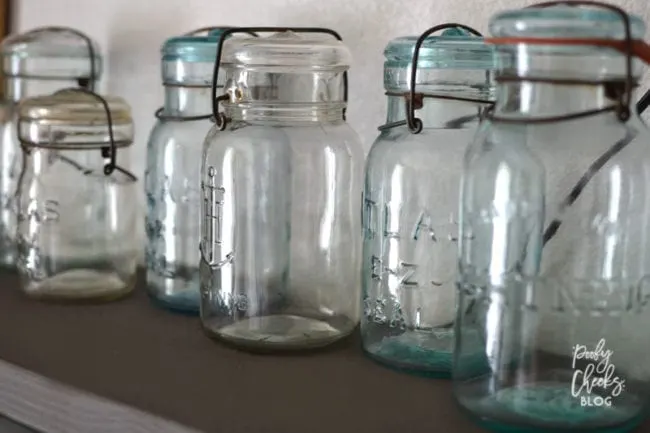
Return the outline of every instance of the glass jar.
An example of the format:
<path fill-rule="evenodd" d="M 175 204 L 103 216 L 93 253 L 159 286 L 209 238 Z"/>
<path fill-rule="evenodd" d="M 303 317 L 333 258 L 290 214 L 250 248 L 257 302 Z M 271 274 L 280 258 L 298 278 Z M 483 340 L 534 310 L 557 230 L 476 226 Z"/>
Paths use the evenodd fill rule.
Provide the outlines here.
<path fill-rule="evenodd" d="M 136 177 L 116 164 L 116 151 L 132 144 L 134 130 L 129 106 L 119 97 L 104 97 L 79 89 L 66 89 L 51 95 L 24 99 L 18 107 L 18 139 L 23 147 L 24 161 L 18 185 L 17 267 L 21 277 L 21 287 L 28 296 L 44 300 L 72 301 L 99 301 L 112 300 L 128 294 L 134 287 L 138 254 L 140 246 L 136 233 L 138 222 L 137 202 L 139 190 Z"/>
<path fill-rule="evenodd" d="M 565 432 L 625 432 L 634 429 L 646 416 L 650 403 L 650 330 L 650 135 L 631 104 L 631 92 L 642 72 L 637 58 L 628 64 L 626 28 L 634 39 L 642 39 L 646 29 L 642 20 L 611 6 L 588 7 L 563 5 L 502 12 L 493 17 L 489 26 L 500 57 L 507 61 L 496 71 L 497 101 L 465 155 L 460 218 L 459 272 L 460 276 L 453 392 L 462 407 L 487 428 L 496 431 Z M 488 371 L 476 371 L 472 364 L 478 349 L 489 366 Z"/>
<path fill-rule="evenodd" d="M 16 255 L 16 220 L 15 197 L 18 176 L 22 165 L 22 153 L 16 139 L 16 105 L 23 98 L 49 94 L 57 90 L 77 85 L 92 90 L 101 73 L 101 57 L 98 46 L 85 35 L 73 29 L 58 27 L 44 27 L 7 37 L 2 42 L 3 71 L 5 99 L 0 107 L 0 267 L 14 270 Z"/>
<path fill-rule="evenodd" d="M 211 86 L 216 52 L 221 30 L 214 29 L 206 35 L 182 36 L 168 39 L 162 47 L 162 77 L 165 90 L 164 107 L 156 113 L 157 121 L 151 133 L 148 145 L 145 179 L 147 203 L 146 230 L 147 236 L 146 258 L 147 268 L 147 290 L 156 303 L 171 310 L 199 314 L 199 278 L 198 269 L 200 260 L 198 244 L 200 239 L 200 182 L 199 169 L 201 165 L 202 143 L 211 126 L 212 109 Z"/>
<path fill-rule="evenodd" d="M 252 350 L 299 350 L 326 346 L 350 334 L 358 323 L 360 290 L 361 221 L 360 217 L 363 153 L 359 138 L 344 120 L 347 96 L 346 72 L 350 67 L 351 55 L 343 43 L 327 35 L 307 31 L 335 32 L 316 29 L 283 29 L 269 36 L 233 38 L 224 49 L 222 62 L 228 99 L 223 101 L 225 113 L 217 113 L 218 123 L 206 138 L 201 171 L 203 199 L 201 233 L 201 320 L 206 333 L 223 341 Z M 274 31 L 267 29 L 240 29 L 235 31 Z"/>
<path fill-rule="evenodd" d="M 403 37 L 392 40 L 385 49 L 384 84 L 388 100 L 387 122 L 371 149 L 366 164 L 364 199 L 363 298 L 364 312 L 361 324 L 363 349 L 371 358 L 389 366 L 411 372 L 442 377 L 450 377 L 454 341 L 455 277 L 458 197 L 463 153 L 475 133 L 480 113 L 493 100 L 491 74 L 494 64 L 493 48 L 485 44 L 480 36 L 453 24 L 435 26 L 420 37 L 422 44 L 418 45 L 418 37 Z M 416 80 L 414 111 L 422 125 L 422 129 L 409 129 L 408 106 L 412 71 Z M 414 50 L 418 50 L 417 68 L 412 69 Z M 442 36 L 427 36 L 445 28 Z"/>

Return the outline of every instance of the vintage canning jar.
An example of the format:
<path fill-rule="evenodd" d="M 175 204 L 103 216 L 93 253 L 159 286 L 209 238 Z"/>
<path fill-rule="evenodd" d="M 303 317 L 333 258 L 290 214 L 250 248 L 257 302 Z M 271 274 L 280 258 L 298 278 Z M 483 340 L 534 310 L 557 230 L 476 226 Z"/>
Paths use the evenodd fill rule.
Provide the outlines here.
<path fill-rule="evenodd" d="M 276 350 L 296 350 L 326 346 L 350 334 L 357 325 L 359 316 L 361 233 L 360 207 L 363 154 L 358 136 L 345 121 L 347 98 L 346 74 L 351 62 L 350 52 L 333 31 L 325 29 L 282 29 L 268 36 L 232 38 L 224 48 L 222 64 L 227 95 L 219 98 L 226 112 L 217 114 L 217 124 L 205 141 L 201 177 L 203 197 L 201 235 L 201 320 L 206 331 L 215 338 L 249 349 Z M 261 31 L 276 29 L 256 28 L 246 30 Z"/>
<path fill-rule="evenodd" d="M 212 78 L 218 43 L 221 30 L 213 29 L 206 35 L 193 34 L 167 39 L 162 48 L 162 78 L 165 91 L 164 106 L 156 114 L 157 120 L 149 138 L 145 179 L 147 203 L 146 230 L 147 236 L 146 256 L 147 268 L 147 288 L 150 295 L 159 305 L 177 311 L 199 314 L 199 250 L 198 245 L 200 238 L 200 170 L 203 141 L 212 124 Z"/>
<path fill-rule="evenodd" d="M 504 62 L 496 72 L 497 101 L 465 156 L 460 218 L 459 294 L 453 392 L 461 406 L 483 425 L 495 431 L 564 432 L 625 432 L 633 429 L 647 416 L 650 399 L 650 309 L 650 134 L 633 107 L 633 92 L 643 72 L 637 56 L 648 62 L 650 49 L 642 40 L 646 29 L 642 20 L 610 5 L 580 2 L 559 5 L 555 2 L 497 14 L 490 22 L 491 40 Z M 480 371 L 472 367 L 478 347 L 490 368 Z"/>
<path fill-rule="evenodd" d="M 494 65 L 493 49 L 472 29 L 454 24 L 443 24 L 430 29 L 421 36 L 403 37 L 392 40 L 385 49 L 384 84 L 388 100 L 387 120 L 371 149 L 366 164 L 363 215 L 364 226 L 362 339 L 364 351 L 374 359 L 391 367 L 422 374 L 443 377 L 450 377 L 454 341 L 453 326 L 455 314 L 458 197 L 464 150 L 473 138 L 481 113 L 493 100 L 492 70 Z M 414 101 L 413 112 L 409 111 L 409 101 Z M 443 29 L 442 35 L 429 36 Z"/>
<path fill-rule="evenodd" d="M 129 107 L 122 98 L 103 96 L 79 89 L 66 89 L 50 95 L 24 99 L 18 109 L 18 140 L 23 148 L 24 161 L 18 184 L 17 204 L 18 214 L 18 254 L 17 265 L 21 278 L 22 289 L 29 297 L 55 301 L 96 301 L 111 300 L 129 294 L 134 287 L 137 261 L 140 245 L 136 235 L 138 223 L 138 183 L 134 175 L 116 163 L 117 152 L 133 143 L 133 124 Z"/>
<path fill-rule="evenodd" d="M 5 97 L 0 109 L 0 267 L 15 269 L 16 247 L 16 219 L 15 196 L 18 177 L 22 164 L 22 153 L 17 139 L 16 124 L 17 120 L 16 111 L 17 104 L 21 99 L 41 95 L 46 95 L 63 88 L 78 86 L 92 90 L 99 79 L 102 66 L 99 48 L 89 37 L 75 29 L 63 27 L 41 27 L 3 39 L 1 47 L 3 62 L 4 92 Z"/>

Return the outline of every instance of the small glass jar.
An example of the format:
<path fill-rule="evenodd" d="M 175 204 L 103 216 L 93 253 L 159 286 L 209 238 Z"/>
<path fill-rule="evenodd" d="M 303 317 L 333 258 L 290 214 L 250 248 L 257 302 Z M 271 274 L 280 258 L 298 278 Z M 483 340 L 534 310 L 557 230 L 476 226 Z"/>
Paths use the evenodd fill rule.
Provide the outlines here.
<path fill-rule="evenodd" d="M 457 213 L 463 152 L 475 133 L 481 111 L 493 101 L 492 70 L 495 66 L 493 49 L 484 43 L 482 38 L 454 25 L 439 25 L 424 33 L 415 71 L 411 68 L 419 37 L 401 37 L 390 42 L 385 51 L 384 84 L 388 98 L 387 122 L 370 150 L 366 165 L 364 196 L 363 300 L 364 312 L 361 323 L 363 349 L 371 358 L 391 367 L 415 373 L 440 377 L 450 377 L 454 341 L 453 326 L 455 314 L 455 286 L 457 251 Z M 411 71 L 415 74 L 415 112 L 422 126 L 422 130 L 411 130 L 407 121 Z M 447 28 L 441 36 L 426 35 Z"/>
<path fill-rule="evenodd" d="M 347 90 L 346 72 L 350 67 L 351 55 L 343 43 L 327 34 L 307 33 L 306 28 L 276 32 L 270 36 L 233 38 L 224 49 L 222 62 L 228 99 L 223 102 L 225 113 L 217 116 L 218 124 L 206 137 L 202 167 L 201 314 L 202 324 L 208 335 L 249 350 L 299 350 L 326 346 L 350 334 L 359 323 L 361 224 L 360 216 L 363 152 L 358 136 L 344 120 Z M 239 29 L 239 33 L 260 29 Z"/>
<path fill-rule="evenodd" d="M 115 163 L 117 151 L 132 144 L 134 130 L 129 106 L 119 97 L 104 97 L 79 89 L 67 89 L 51 95 L 24 99 L 18 107 L 18 138 L 24 153 L 24 162 L 18 185 L 18 254 L 17 265 L 21 278 L 22 289 L 29 297 L 55 301 L 106 301 L 119 298 L 131 292 L 135 283 L 138 254 L 140 247 L 136 233 L 138 222 L 137 201 L 139 192 L 137 178 Z"/>
<path fill-rule="evenodd" d="M 200 170 L 203 141 L 212 124 L 212 82 L 215 58 L 221 30 L 214 29 L 204 36 L 199 35 L 175 37 L 166 41 L 162 49 L 162 76 L 165 93 L 164 107 L 156 113 L 157 121 L 151 133 L 148 145 L 145 178 L 147 205 L 146 228 L 147 238 L 146 255 L 148 292 L 156 304 L 175 311 L 198 314 L 199 308 L 199 276 L 198 269 L 200 260 L 198 244 L 200 239 Z"/>
<path fill-rule="evenodd" d="M 493 431 L 559 432 L 625 432 L 633 430 L 647 416 L 650 405 L 650 310 L 650 134 L 632 105 L 632 91 L 641 76 L 640 62 L 625 53 L 627 30 L 634 40 L 642 40 L 646 29 L 642 20 L 609 5 L 581 7 L 572 6 L 536 7 L 498 13 L 489 24 L 499 56 L 506 60 L 495 73 L 497 101 L 465 155 L 460 219 L 459 293 L 454 370 L 454 393 L 461 406 L 484 426 Z M 472 365 L 478 347 L 490 368 L 477 372 Z"/>
<path fill-rule="evenodd" d="M 21 99 L 31 97 L 50 94 L 55 91 L 77 85 L 92 90 L 101 73 L 101 56 L 97 45 L 85 35 L 73 29 L 58 27 L 45 27 L 9 36 L 2 41 L 1 49 L 2 55 L 5 99 L 0 107 L 0 267 L 14 270 L 16 255 L 16 220 L 15 197 L 18 177 L 22 164 L 22 153 L 16 138 L 16 106 Z"/>

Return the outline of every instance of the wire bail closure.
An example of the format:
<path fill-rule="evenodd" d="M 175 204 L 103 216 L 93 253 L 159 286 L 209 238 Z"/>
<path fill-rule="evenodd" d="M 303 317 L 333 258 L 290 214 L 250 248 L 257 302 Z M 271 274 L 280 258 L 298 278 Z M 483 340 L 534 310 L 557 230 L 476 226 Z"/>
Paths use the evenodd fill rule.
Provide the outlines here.
<path fill-rule="evenodd" d="M 609 81 L 595 82 L 571 80 L 513 77 L 497 77 L 497 81 L 524 81 L 563 84 L 567 85 L 580 84 L 599 84 L 605 86 L 611 96 L 618 98 L 616 103 L 607 107 L 564 115 L 531 119 L 513 119 L 494 116 L 492 109 L 488 114 L 487 118 L 494 122 L 525 124 L 545 124 L 587 117 L 611 111 L 615 113 L 620 122 L 625 123 L 631 119 L 631 106 L 633 90 L 636 85 L 633 75 L 633 57 L 640 55 L 647 64 L 650 60 L 650 56 L 647 45 L 632 39 L 631 23 L 628 14 L 621 8 L 611 5 L 595 1 L 583 0 L 566 0 L 546 2 L 529 6 L 528 8 L 541 8 L 560 5 L 575 6 L 591 6 L 612 11 L 621 17 L 624 26 L 625 40 L 621 42 L 610 40 L 524 38 L 493 38 L 486 41 L 496 44 L 505 44 L 572 45 L 586 45 L 606 47 L 611 47 L 623 52 L 626 56 L 626 74 L 621 92 L 620 81 Z M 592 163 L 560 204 L 561 212 L 575 203 L 590 181 L 607 163 L 631 143 L 637 135 L 635 129 L 629 129 L 624 137 L 618 140 Z M 550 223 L 543 232 L 543 247 L 556 236 L 562 223 L 562 216 L 557 216 Z M 650 104 L 650 92 L 647 92 L 635 106 L 640 113 Z"/>
<path fill-rule="evenodd" d="M 474 35 L 480 37 L 484 36 L 481 33 L 471 27 L 462 24 L 454 23 L 444 23 L 430 28 L 420 35 L 415 44 L 413 51 L 413 56 L 411 62 L 411 67 L 409 85 L 409 92 L 404 94 L 406 106 L 406 123 L 411 134 L 419 134 L 423 128 L 423 124 L 421 120 L 415 116 L 415 111 L 423 107 L 423 98 L 426 96 L 422 93 L 417 93 L 415 89 L 416 88 L 417 68 L 421 46 L 430 35 L 439 31 L 452 28 L 457 28 L 465 30 Z M 486 101 L 472 100 L 472 102 L 490 102 Z M 381 129 L 385 129 L 390 125 L 386 125 Z"/>
<path fill-rule="evenodd" d="M 109 147 L 105 146 L 101 148 L 102 157 L 108 160 L 105 164 L 103 170 L 105 175 L 111 175 L 116 168 L 116 161 L 117 149 L 114 138 L 112 114 L 107 101 L 101 95 L 89 90 L 81 88 L 70 88 L 57 91 L 55 94 L 57 94 L 68 91 L 73 91 L 83 93 L 91 96 L 101 103 L 105 111 L 109 137 Z"/>
<path fill-rule="evenodd" d="M 217 91 L 218 75 L 221 62 L 222 52 L 222 48 L 226 38 L 233 34 L 240 33 L 246 33 L 253 36 L 258 37 L 257 33 L 268 32 L 283 32 L 306 33 L 317 33 L 328 34 L 342 42 L 342 38 L 336 31 L 327 28 L 309 27 L 237 27 L 226 29 L 221 35 L 218 44 L 213 74 L 212 91 L 212 120 L 221 132 L 225 129 L 229 120 L 223 112 L 219 112 L 219 103 L 231 99 L 228 92 L 222 95 L 217 95 Z M 348 74 L 346 70 L 343 74 L 344 92 L 344 102 L 348 103 Z M 346 108 L 343 109 L 343 120 L 346 120 Z"/>
<path fill-rule="evenodd" d="M 161 121 L 167 121 L 188 122 L 212 119 L 214 114 L 199 115 L 195 116 L 182 116 L 166 114 L 165 113 L 164 107 L 161 107 L 155 111 L 154 116 L 157 119 Z M 231 29 L 234 27 L 226 26 L 207 26 L 205 27 L 201 27 L 185 33 L 181 36 L 193 36 L 215 30 Z M 175 87 L 203 87 L 205 86 L 189 85 L 178 85 Z M 253 36 L 257 36 L 254 33 Z M 211 93 L 215 93 L 213 90 Z"/>
<path fill-rule="evenodd" d="M 60 26 L 47 26 L 33 29 L 24 33 L 26 35 L 33 35 L 50 32 L 73 34 L 83 40 L 87 47 L 90 60 L 90 77 L 78 77 L 77 80 L 79 86 L 92 92 L 95 90 L 95 81 L 98 79 L 95 61 L 95 51 L 92 40 L 84 33 L 73 28 Z"/>
<path fill-rule="evenodd" d="M 632 37 L 631 22 L 628 14 L 622 9 L 616 6 L 596 1 L 586 0 L 558 0 L 529 5 L 526 9 L 535 8 L 543 8 L 562 5 L 574 7 L 587 6 L 608 10 L 618 15 L 623 23 L 625 37 L 624 41 L 612 40 L 567 39 L 539 38 L 489 38 L 486 42 L 499 45 L 514 44 L 553 45 L 578 45 L 612 47 L 617 49 L 626 55 L 626 70 L 624 82 L 609 80 L 605 81 L 571 80 L 536 78 L 526 78 L 517 76 L 507 77 L 497 77 L 497 81 L 523 81 L 570 85 L 575 84 L 597 84 L 604 85 L 613 99 L 617 98 L 615 104 L 607 107 L 559 116 L 530 119 L 512 119 L 494 116 L 491 110 L 485 117 L 492 121 L 507 123 L 525 123 L 534 124 L 551 123 L 587 117 L 610 111 L 614 111 L 619 121 L 626 123 L 631 117 L 631 106 L 633 93 L 636 83 L 633 74 L 633 57 L 635 57 L 635 46 L 636 42 Z M 642 98 L 637 107 L 644 110 L 650 102 Z"/>

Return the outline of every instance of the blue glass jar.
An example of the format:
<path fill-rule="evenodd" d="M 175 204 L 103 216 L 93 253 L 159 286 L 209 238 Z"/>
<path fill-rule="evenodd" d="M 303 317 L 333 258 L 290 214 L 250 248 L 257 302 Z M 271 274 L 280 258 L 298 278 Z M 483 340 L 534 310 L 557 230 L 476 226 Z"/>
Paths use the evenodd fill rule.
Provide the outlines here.
<path fill-rule="evenodd" d="M 0 107 L 0 267 L 15 271 L 16 261 L 16 241 L 17 213 L 15 197 L 19 174 L 22 166 L 22 154 L 17 138 L 17 103 L 25 98 L 47 95 L 60 89 L 77 86 L 93 90 L 100 77 L 102 65 L 99 47 L 85 35 L 74 29 L 59 27 L 43 27 L 10 36 L 3 40 L 1 48 L 2 55 L 5 99 Z"/>
<path fill-rule="evenodd" d="M 650 135 L 634 109 L 632 91 L 642 72 L 637 58 L 629 64 L 627 54 L 602 44 L 626 39 L 626 26 L 633 39 L 642 39 L 646 28 L 641 19 L 609 6 L 566 6 L 536 7 L 498 13 L 489 24 L 500 57 L 509 61 L 497 70 L 497 102 L 465 155 L 460 218 L 459 292 L 454 369 L 454 392 L 460 406 L 486 427 L 495 431 L 549 432 L 625 432 L 634 429 L 648 413 L 650 398 L 650 213 Z M 490 365 L 489 371 L 477 372 L 470 367 L 478 346 Z"/>
<path fill-rule="evenodd" d="M 151 133 L 148 144 L 145 183 L 147 202 L 146 229 L 147 239 L 146 253 L 148 293 L 156 303 L 174 311 L 198 314 L 199 296 L 198 267 L 199 263 L 200 183 L 199 171 L 201 166 L 202 144 L 206 134 L 211 128 L 211 89 L 214 64 L 221 30 L 215 28 L 206 35 L 189 35 L 171 38 L 165 42 L 162 48 L 162 76 L 165 92 L 164 107 L 156 113 L 158 119 Z"/>
<path fill-rule="evenodd" d="M 457 27 L 451 27 L 439 36 L 427 36 L 421 45 L 415 73 L 415 112 L 422 125 L 421 131 L 410 129 L 407 120 L 412 60 L 418 37 L 401 37 L 390 42 L 385 51 L 384 84 L 388 98 L 387 122 L 371 149 L 366 162 L 363 216 L 364 225 L 362 338 L 364 351 L 374 359 L 391 367 L 426 375 L 449 377 L 451 373 L 455 303 L 457 212 L 463 152 L 475 133 L 481 111 L 493 101 L 491 74 L 494 64 L 493 48 L 484 43 L 482 38 Z M 445 29 L 446 24 L 430 30 Z"/>

